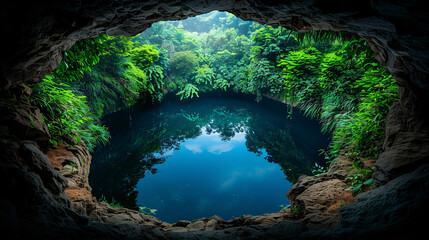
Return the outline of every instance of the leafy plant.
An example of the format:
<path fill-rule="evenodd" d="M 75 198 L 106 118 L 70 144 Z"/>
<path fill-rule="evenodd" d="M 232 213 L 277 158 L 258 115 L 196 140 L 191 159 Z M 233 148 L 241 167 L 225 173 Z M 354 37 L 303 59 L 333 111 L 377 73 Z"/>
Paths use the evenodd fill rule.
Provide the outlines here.
<path fill-rule="evenodd" d="M 314 168 L 313 166 L 312 172 L 314 176 L 319 176 L 321 174 L 326 172 L 327 170 L 327 168 L 323 166 L 319 165 L 316 161 Z"/>
<path fill-rule="evenodd" d="M 295 204 L 291 206 L 291 210 L 293 215 L 297 218 L 299 218 L 303 217 L 305 209 L 305 206 L 301 204 Z"/>
<path fill-rule="evenodd" d="M 110 199 L 112 200 L 110 201 L 109 202 L 103 194 L 100 199 L 97 201 L 102 202 L 104 202 L 108 204 L 109 206 L 117 208 L 125 208 L 119 204 L 121 203 L 116 202 L 114 198 Z"/>
<path fill-rule="evenodd" d="M 349 169 L 349 173 L 345 179 L 351 182 L 351 186 L 344 190 L 352 190 L 352 193 L 355 194 L 361 191 L 363 185 L 372 185 L 373 181 L 372 177 L 373 171 L 374 170 L 364 168 L 361 162 L 359 161 L 354 161 L 352 165 Z"/>
<path fill-rule="evenodd" d="M 169 67 L 173 72 L 177 74 L 181 74 L 185 76 L 188 76 L 191 72 L 192 74 L 198 65 L 198 57 L 193 52 L 189 51 L 185 51 L 183 52 L 176 52 L 172 54 L 170 59 L 169 62 Z"/>
<path fill-rule="evenodd" d="M 199 89 L 194 85 L 190 83 L 187 83 L 184 88 L 176 94 L 181 96 L 180 100 L 188 98 L 193 98 L 195 94 L 198 98 L 198 93 Z"/>
<path fill-rule="evenodd" d="M 85 39 L 78 41 L 69 49 L 64 52 L 62 60 L 60 64 L 56 69 L 53 74 L 55 76 L 62 79 L 66 79 L 69 81 L 76 81 L 81 80 L 83 76 L 86 71 L 91 71 L 91 67 L 99 62 L 100 58 L 99 56 L 103 54 L 107 46 L 106 41 L 108 37 L 103 34 L 95 38 L 91 38 Z"/>
<path fill-rule="evenodd" d="M 152 209 L 148 207 L 145 207 L 139 206 L 139 212 L 144 213 L 146 215 L 156 215 L 156 213 L 157 209 Z"/>
<path fill-rule="evenodd" d="M 359 97 L 361 101 L 357 107 L 357 110 L 347 116 L 342 123 L 341 128 L 336 128 L 333 137 L 332 152 L 337 153 L 348 145 L 348 153 L 350 157 L 355 158 L 359 156 L 377 158 L 382 149 L 382 143 L 384 138 L 385 118 L 390 108 L 390 105 L 398 99 L 395 81 L 387 71 L 379 68 L 375 63 L 373 68 L 367 70 L 362 78 L 356 81 L 355 88 L 360 89 Z"/>
<path fill-rule="evenodd" d="M 84 96 L 77 95 L 71 90 L 67 90 L 70 86 L 64 83 L 57 83 L 53 77 L 48 74 L 41 83 L 32 86 L 34 93 L 31 99 L 33 103 L 41 108 L 44 114 L 45 120 L 52 137 L 50 142 L 56 146 L 59 142 L 65 142 L 78 144 L 83 140 L 91 152 L 97 144 L 106 144 L 110 137 L 106 127 L 98 125 L 98 121 L 91 116 L 90 109 Z"/>
<path fill-rule="evenodd" d="M 280 204 L 282 205 L 278 206 L 282 209 L 280 210 L 285 210 L 292 207 L 291 206 L 291 205 Z"/>

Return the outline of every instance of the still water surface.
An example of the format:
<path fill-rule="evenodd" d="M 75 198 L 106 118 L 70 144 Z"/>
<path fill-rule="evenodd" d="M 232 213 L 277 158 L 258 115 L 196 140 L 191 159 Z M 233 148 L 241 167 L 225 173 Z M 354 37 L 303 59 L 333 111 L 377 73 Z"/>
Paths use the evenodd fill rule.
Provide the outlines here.
<path fill-rule="evenodd" d="M 266 99 L 259 103 L 244 95 L 224 97 L 206 96 L 181 102 L 174 98 L 167 98 L 160 104 L 149 108 L 137 105 L 131 109 L 118 112 L 103 118 L 111 132 L 112 138 L 109 145 L 96 149 L 93 157 L 89 179 L 95 195 L 128 207 L 146 206 L 157 210 L 155 217 L 170 223 L 183 219 L 190 220 L 217 215 L 226 220 L 246 214 L 254 215 L 280 211 L 280 204 L 289 204 L 285 194 L 300 174 L 311 174 L 311 170 L 316 162 L 322 164 L 324 159 L 318 154 L 318 150 L 327 147 L 328 137 L 320 133 L 320 126 L 316 121 L 303 117 L 296 108 L 291 119 L 287 118 L 287 108 L 285 104 Z"/>

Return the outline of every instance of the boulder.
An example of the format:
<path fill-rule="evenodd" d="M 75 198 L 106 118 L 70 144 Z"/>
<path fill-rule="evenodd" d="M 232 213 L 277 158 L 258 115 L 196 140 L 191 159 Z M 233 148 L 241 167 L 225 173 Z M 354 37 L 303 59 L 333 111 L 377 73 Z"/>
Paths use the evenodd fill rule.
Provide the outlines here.
<path fill-rule="evenodd" d="M 354 202 L 354 197 L 350 191 L 344 191 L 348 186 L 346 183 L 346 177 L 349 172 L 348 170 L 352 164 L 352 160 L 349 158 L 342 152 L 338 158 L 333 162 L 326 173 L 321 174 L 318 176 L 307 176 L 303 175 L 299 177 L 297 182 L 292 186 L 286 195 L 290 202 L 293 214 L 297 217 L 302 218 L 308 229 L 325 229 L 337 226 L 339 222 L 337 214 L 337 210 L 341 207 Z"/>
<path fill-rule="evenodd" d="M 335 227 L 339 222 L 337 216 L 337 210 L 343 206 L 354 202 L 354 197 L 350 191 L 343 190 L 348 187 L 344 182 L 338 179 L 329 180 L 317 183 L 309 187 L 295 199 L 295 206 L 299 206 L 301 211 L 300 215 L 304 216 L 304 221 L 309 229 L 321 228 L 320 229 Z"/>
<path fill-rule="evenodd" d="M 190 231 L 200 231 L 204 230 L 205 226 L 205 221 L 204 221 L 205 219 L 201 220 L 197 220 L 190 223 L 187 227 Z"/>
<path fill-rule="evenodd" d="M 186 227 L 192 222 L 185 220 L 181 220 L 177 222 L 172 225 L 172 227 Z"/>
<path fill-rule="evenodd" d="M 70 200 L 63 190 L 67 187 L 67 180 L 52 168 L 48 159 L 40 150 L 35 142 L 29 141 L 17 141 L 16 138 L 0 138 L 1 159 L 0 178 L 3 193 L 1 199 L 0 218 L 2 222 L 0 226 L 3 236 L 11 236 L 15 239 L 25 239 L 33 237 L 35 234 L 50 239 L 58 238 L 60 233 L 68 235 L 81 233 L 79 228 L 88 225 L 88 218 L 70 209 Z M 4 222 L 10 221 L 15 227 L 5 228 L 3 222 Z M 5 206 L 9 209 L 5 212 Z"/>
<path fill-rule="evenodd" d="M 327 214 L 336 215 L 336 212 L 339 207 L 354 202 L 354 198 L 351 191 L 345 191 L 347 185 L 342 181 L 338 179 L 334 179 L 330 180 L 317 183 L 309 187 L 295 199 L 296 204 L 304 207 L 304 215 L 313 214 Z"/>

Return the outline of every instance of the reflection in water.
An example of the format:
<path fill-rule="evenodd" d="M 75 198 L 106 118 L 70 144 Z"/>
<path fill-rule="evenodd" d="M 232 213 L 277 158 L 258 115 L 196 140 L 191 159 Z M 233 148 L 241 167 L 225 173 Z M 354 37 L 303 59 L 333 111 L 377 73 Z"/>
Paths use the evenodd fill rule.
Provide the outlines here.
<path fill-rule="evenodd" d="M 280 204 L 288 204 L 285 194 L 300 174 L 310 174 L 315 162 L 320 164 L 324 161 L 317 153 L 318 149 L 324 148 L 328 145 L 327 136 L 320 135 L 320 126 L 314 121 L 302 117 L 296 110 L 291 121 L 286 118 L 287 110 L 284 104 L 266 99 L 259 104 L 242 96 L 238 99 L 232 98 L 206 97 L 186 101 L 166 100 L 157 106 L 147 109 L 136 109 L 131 113 L 124 111 L 107 116 L 105 120 L 111 130 L 112 136 L 110 145 L 96 150 L 91 168 L 90 183 L 96 196 L 104 195 L 108 200 L 113 198 L 122 205 L 128 207 L 147 206 L 158 210 L 156 217 L 168 222 L 174 222 L 181 219 L 193 219 L 215 215 L 228 219 L 246 214 L 257 214 L 278 211 Z"/>

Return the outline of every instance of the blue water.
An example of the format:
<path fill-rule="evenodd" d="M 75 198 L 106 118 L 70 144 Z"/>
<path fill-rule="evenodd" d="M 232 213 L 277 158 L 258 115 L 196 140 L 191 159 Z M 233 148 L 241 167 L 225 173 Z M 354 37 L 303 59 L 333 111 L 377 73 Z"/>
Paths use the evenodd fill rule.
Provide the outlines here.
<path fill-rule="evenodd" d="M 259 156 L 254 153 L 248 152 L 245 143 L 245 133 L 236 134 L 231 140 L 225 142 L 220 139 L 219 134 L 206 134 L 202 135 L 196 138 L 184 141 L 179 150 L 170 151 L 164 154 L 167 158 L 165 163 L 159 166 L 157 174 L 150 174 L 140 180 L 137 185 L 138 192 L 137 203 L 142 206 L 148 206 L 158 209 L 156 217 L 168 222 L 174 222 L 181 219 L 194 219 L 216 215 L 225 219 L 229 219 L 247 214 L 258 214 L 278 211 L 280 205 L 288 202 L 285 194 L 292 184 L 284 180 L 285 176 L 279 165 L 265 160 L 266 152 Z"/>
<path fill-rule="evenodd" d="M 149 108 L 140 106 L 110 115 L 104 119 L 112 134 L 110 145 L 98 149 L 94 152 L 89 180 L 95 195 L 131 208 L 146 207 L 157 209 L 155 217 L 170 223 L 183 219 L 190 220 L 217 215 L 227 220 L 247 214 L 255 215 L 279 211 L 282 205 L 290 204 L 285 195 L 300 174 L 310 174 L 314 163 L 323 163 L 323 158 L 318 155 L 318 150 L 327 146 L 329 138 L 321 134 L 318 122 L 304 117 L 298 111 L 294 112 L 293 119 L 287 119 L 287 105 L 267 99 L 258 104 L 244 95 L 230 97 L 207 96 L 187 101 L 166 98 L 163 103 Z"/>

